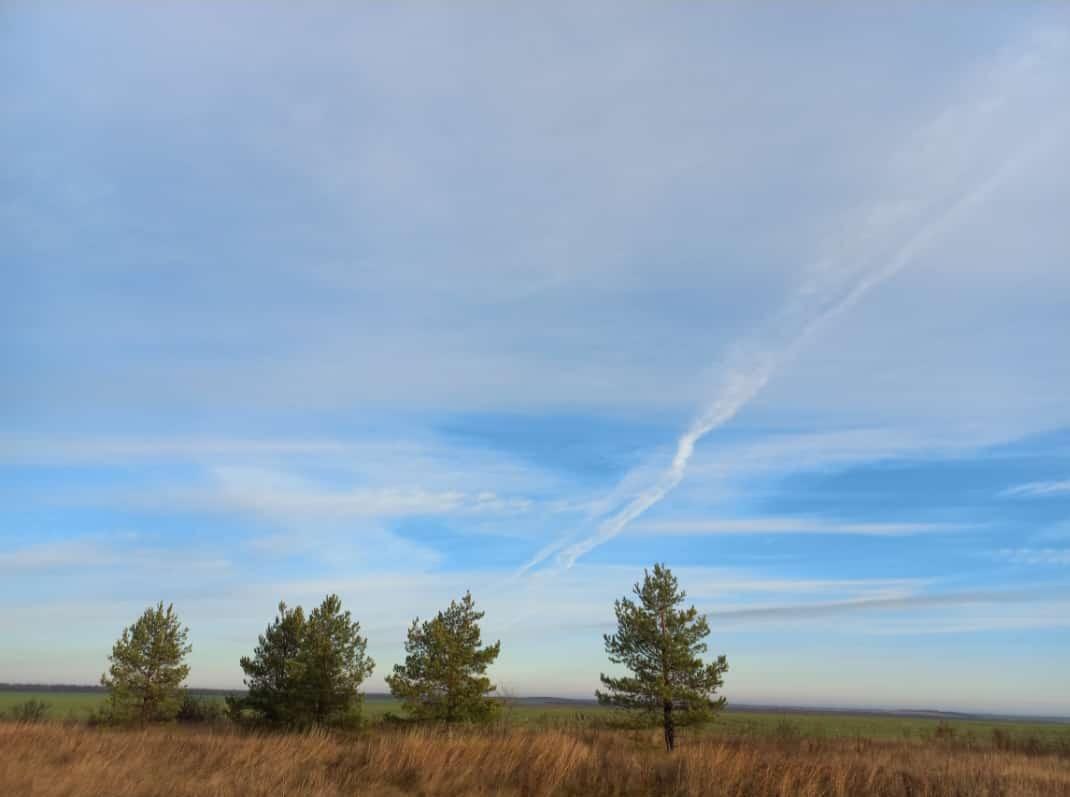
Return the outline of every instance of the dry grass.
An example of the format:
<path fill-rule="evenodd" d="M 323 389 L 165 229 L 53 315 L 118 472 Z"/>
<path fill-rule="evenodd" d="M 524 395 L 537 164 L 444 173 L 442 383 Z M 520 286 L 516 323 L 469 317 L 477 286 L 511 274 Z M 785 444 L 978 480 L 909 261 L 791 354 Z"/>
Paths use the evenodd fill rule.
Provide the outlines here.
<path fill-rule="evenodd" d="M 746 795 L 750 796 L 863 795 L 1070 795 L 1070 758 L 907 742 L 805 741 L 687 739 L 672 756 L 660 751 L 656 733 L 620 731 L 499 729 L 495 731 L 383 729 L 353 737 L 324 733 L 265 735 L 183 728 L 116 731 L 57 724 L 29 725 L 0 724 L 0 795 L 112 795 L 116 797 L 139 795 L 403 795 Z"/>

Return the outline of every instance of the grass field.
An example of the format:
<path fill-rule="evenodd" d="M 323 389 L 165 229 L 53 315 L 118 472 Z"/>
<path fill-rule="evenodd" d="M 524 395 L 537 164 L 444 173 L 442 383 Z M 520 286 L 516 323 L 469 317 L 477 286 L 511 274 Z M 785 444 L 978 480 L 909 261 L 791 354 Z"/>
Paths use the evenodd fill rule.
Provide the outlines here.
<path fill-rule="evenodd" d="M 125 797 L 290 794 L 329 797 L 344 795 L 618 795 L 695 795 L 848 797 L 945 795 L 1070 796 L 1070 724 L 938 719 L 877 715 L 726 710 L 713 725 L 680 728 L 676 752 L 664 753 L 659 729 L 613 727 L 615 712 L 595 706 L 516 704 L 505 706 L 500 721 L 483 728 L 397 725 L 383 721 L 388 713 L 401 714 L 399 702 L 375 697 L 365 702 L 366 727 L 358 732 L 263 733 L 245 731 L 229 724 L 175 725 L 144 729 L 90 728 L 84 721 L 104 698 L 100 692 L 0 691 L 0 714 L 31 698 L 50 704 L 49 722 L 34 724 L 0 723 L 0 794 L 78 797 L 103 794 Z"/>
<path fill-rule="evenodd" d="M 990 738 L 996 729 L 1018 738 L 1035 738 L 1046 743 L 1064 743 L 1070 746 L 1070 724 L 1020 721 L 998 721 L 963 719 L 944 720 L 935 718 L 816 712 L 739 711 L 728 708 L 712 724 L 693 729 L 683 728 L 679 732 L 732 738 L 743 737 L 795 736 L 809 739 L 836 738 L 886 740 L 926 739 L 950 728 L 957 737 Z M 611 711 L 595 706 L 590 708 L 517 706 L 507 711 L 509 718 L 518 724 L 539 727 L 546 727 L 593 722 L 610 715 Z M 378 712 L 398 709 L 381 707 L 369 702 L 367 713 L 370 719 Z"/>
<path fill-rule="evenodd" d="M 790 740 L 754 737 L 738 739 L 686 735 L 672 754 L 664 752 L 657 731 L 627 731 L 590 728 L 540 729 L 503 724 L 484 729 L 386 726 L 361 733 L 244 733 L 229 729 L 175 726 L 133 730 L 92 729 L 82 725 L 0 723 L 0 795 L 45 797 L 164 797 L 263 795 L 291 794 L 318 797 L 349 795 L 492 795 L 536 797 L 559 795 L 766 797 L 917 797 L 943 795 L 981 797 L 1070 797 L 1070 755 L 975 748 L 957 741 L 933 740 L 926 743 L 853 739 Z"/>
<path fill-rule="evenodd" d="M 701 728 L 682 728 L 680 734 L 731 738 L 796 736 L 808 739 L 821 739 L 924 740 L 952 728 L 954 736 L 981 740 L 990 739 L 996 729 L 1018 740 L 1037 739 L 1045 746 L 1064 744 L 1070 747 L 1070 724 L 1012 721 L 967 720 L 963 719 L 941 720 L 930 718 L 857 714 L 737 711 L 730 709 L 719 716 L 715 723 Z M 612 715 L 611 711 L 597 706 L 519 704 L 505 709 L 502 716 L 511 724 L 529 728 L 554 728 L 601 724 Z M 100 692 L 0 691 L 0 717 L 14 705 L 30 699 L 41 700 L 49 705 L 49 719 L 85 720 L 104 699 Z M 402 715 L 401 703 L 390 699 L 372 698 L 365 702 L 364 715 L 371 724 L 378 724 L 387 713 Z"/>

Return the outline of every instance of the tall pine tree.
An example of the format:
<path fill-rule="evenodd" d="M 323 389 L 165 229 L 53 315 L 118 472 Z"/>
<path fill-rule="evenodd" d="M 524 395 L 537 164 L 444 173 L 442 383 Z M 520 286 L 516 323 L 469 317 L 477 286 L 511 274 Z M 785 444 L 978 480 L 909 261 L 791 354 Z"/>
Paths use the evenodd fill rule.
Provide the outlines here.
<path fill-rule="evenodd" d="M 386 678 L 393 695 L 403 700 L 407 710 L 417 718 L 447 721 L 480 721 L 491 717 L 497 704 L 487 695 L 495 689 L 484 673 L 500 653 L 500 641 L 488 646 L 482 646 L 479 624 L 485 613 L 477 611 L 470 593 L 466 593 L 460 602 L 451 601 L 450 607 L 431 620 L 420 623 L 418 617 L 410 627 L 405 645 L 406 657 L 404 665 L 396 665 L 393 674 Z"/>
<path fill-rule="evenodd" d="M 700 657 L 708 650 L 704 640 L 710 632 L 707 621 L 694 607 L 682 608 L 686 595 L 669 569 L 657 563 L 651 573 L 644 570 L 643 584 L 635 584 L 633 590 L 638 602 L 625 597 L 614 602 L 618 627 L 617 634 L 603 636 L 610 662 L 623 665 L 633 674 L 621 677 L 600 676 L 606 691 L 596 691 L 599 703 L 661 714 L 666 748 L 672 750 L 675 744 L 676 713 L 689 720 L 704 719 L 724 705 L 724 697 L 714 697 L 729 666 L 723 655 L 707 665 Z"/>

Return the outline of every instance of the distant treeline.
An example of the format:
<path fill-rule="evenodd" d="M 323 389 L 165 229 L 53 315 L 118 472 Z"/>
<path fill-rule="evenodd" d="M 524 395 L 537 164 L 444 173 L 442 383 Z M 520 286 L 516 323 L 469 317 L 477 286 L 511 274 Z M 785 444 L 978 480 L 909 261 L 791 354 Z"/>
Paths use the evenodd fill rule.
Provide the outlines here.
<path fill-rule="evenodd" d="M 109 690 L 105 687 L 100 685 L 44 684 L 9 683 L 0 682 L 0 692 L 35 693 L 79 693 L 108 694 Z M 239 696 L 246 694 L 246 690 L 240 689 L 190 688 L 187 691 L 194 695 L 208 697 L 216 696 L 220 697 Z"/>

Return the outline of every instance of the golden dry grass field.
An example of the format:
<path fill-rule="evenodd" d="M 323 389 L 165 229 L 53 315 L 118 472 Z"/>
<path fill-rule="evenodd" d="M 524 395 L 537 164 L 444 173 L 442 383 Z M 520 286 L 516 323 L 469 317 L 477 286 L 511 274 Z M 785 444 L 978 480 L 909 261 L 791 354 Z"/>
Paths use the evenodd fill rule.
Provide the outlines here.
<path fill-rule="evenodd" d="M 381 728 L 348 736 L 319 731 L 302 734 L 254 734 L 225 729 L 171 727 L 136 730 L 95 729 L 71 723 L 0 724 L 0 793 L 8 797 L 158 796 L 303 795 L 330 797 L 345 795 L 677 795 L 795 796 L 935 795 L 1044 797 L 1070 794 L 1070 757 L 1064 752 L 1032 752 L 934 740 L 719 738 L 685 733 L 676 752 L 665 754 L 657 732 L 584 728 L 536 729 L 502 725 L 493 729 Z"/>

